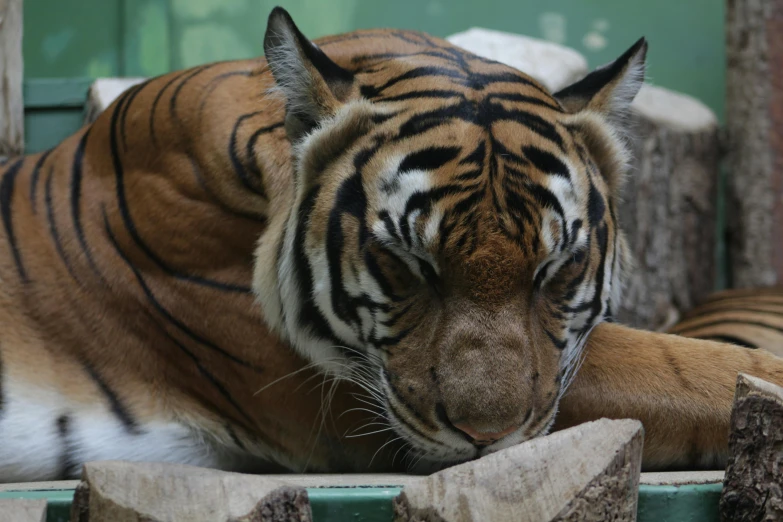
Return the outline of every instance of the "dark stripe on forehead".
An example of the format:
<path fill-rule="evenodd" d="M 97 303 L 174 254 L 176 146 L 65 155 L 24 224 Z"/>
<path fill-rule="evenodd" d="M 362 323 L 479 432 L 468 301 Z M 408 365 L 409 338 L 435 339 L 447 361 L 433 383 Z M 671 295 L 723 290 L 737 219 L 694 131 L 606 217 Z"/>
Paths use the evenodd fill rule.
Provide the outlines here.
<path fill-rule="evenodd" d="M 428 171 L 435 170 L 458 157 L 462 149 L 461 147 L 446 147 L 432 146 L 407 155 L 401 163 L 398 169 L 398 173 L 415 170 L 424 170 Z"/>

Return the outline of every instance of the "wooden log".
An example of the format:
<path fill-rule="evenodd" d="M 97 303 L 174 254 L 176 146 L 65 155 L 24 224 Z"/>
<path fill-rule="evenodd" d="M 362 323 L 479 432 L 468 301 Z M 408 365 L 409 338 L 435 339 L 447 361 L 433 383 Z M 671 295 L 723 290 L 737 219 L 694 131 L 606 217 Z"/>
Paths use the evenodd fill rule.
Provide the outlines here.
<path fill-rule="evenodd" d="M 530 441 L 439 472 L 406 487 L 394 501 L 395 521 L 401 522 L 503 522 L 511 520 L 522 522 L 539 522 L 572 520 L 593 521 L 632 521 L 636 519 L 637 499 L 643 440 L 643 429 L 638 421 L 601 419 Z"/>
<path fill-rule="evenodd" d="M 717 213 L 716 207 L 720 152 L 717 119 L 711 110 L 694 98 L 658 87 L 645 84 L 632 105 L 632 161 L 619 210 L 619 222 L 627 237 L 635 262 L 616 318 L 621 322 L 639 328 L 662 331 L 676 322 L 680 313 L 692 307 L 714 290 L 716 274 L 715 254 Z"/>
<path fill-rule="evenodd" d="M 82 480 L 76 489 L 71 514 L 71 522 L 99 522 L 119 520 L 136 520 L 150 522 L 181 520 L 192 522 L 311 522 L 312 515 L 306 490 L 263 477 L 223 472 L 183 465 L 158 463 L 135 463 L 119 461 L 90 462 L 83 466 Z"/>
<path fill-rule="evenodd" d="M 131 87 L 140 83 L 146 80 L 146 78 L 99 78 L 92 83 L 88 91 L 87 99 L 85 105 L 85 113 L 84 123 L 89 124 L 95 121 L 99 114 L 103 112 L 109 105 L 125 91 Z"/>
<path fill-rule="evenodd" d="M 472 28 L 466 31 L 446 37 L 449 42 L 477 55 L 503 63 L 524 72 L 539 81 L 548 89 L 553 92 L 561 89 L 582 78 L 588 71 L 587 61 L 581 54 L 570 48 L 547 41 L 516 34 L 480 28 Z"/>
<path fill-rule="evenodd" d="M 729 437 L 729 455 L 720 502 L 721 520 L 727 522 L 783 521 L 783 387 L 741 373 L 738 378 L 731 420 L 731 429 Z"/>
<path fill-rule="evenodd" d="M 727 53 L 726 113 L 728 182 L 727 187 L 728 248 L 731 286 L 739 288 L 776 285 L 783 282 L 783 0 L 734 0 L 727 3 L 726 17 Z"/>
<path fill-rule="evenodd" d="M 32 499 L 0 499 L 0 522 L 45 522 L 47 511 L 47 501 L 44 499 L 30 500 Z"/>
<path fill-rule="evenodd" d="M 19 155 L 24 151 L 23 103 L 22 87 L 23 73 L 22 46 L 22 0 L 0 0 L 0 157 Z"/>

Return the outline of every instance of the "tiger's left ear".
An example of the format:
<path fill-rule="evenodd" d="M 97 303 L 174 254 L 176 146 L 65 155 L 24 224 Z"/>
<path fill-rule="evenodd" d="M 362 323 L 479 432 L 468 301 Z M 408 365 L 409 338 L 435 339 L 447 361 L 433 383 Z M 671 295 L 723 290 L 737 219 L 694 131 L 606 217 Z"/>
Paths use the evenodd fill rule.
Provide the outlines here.
<path fill-rule="evenodd" d="M 645 38 L 641 38 L 621 56 L 613 62 L 597 69 L 589 74 L 579 81 L 557 92 L 554 96 L 568 113 L 576 113 L 586 110 L 602 113 L 612 124 L 621 125 L 628 110 L 644 81 L 647 43 Z"/>
<path fill-rule="evenodd" d="M 264 41 L 264 49 L 266 58 L 278 87 L 286 99 L 286 115 L 285 128 L 291 141 L 295 142 L 318 125 L 322 119 L 333 116 L 342 104 L 351 96 L 355 89 L 354 75 L 336 64 L 317 46 L 303 35 L 285 9 L 276 6 L 270 14 Z"/>
<path fill-rule="evenodd" d="M 590 73 L 581 80 L 553 95 L 568 113 L 572 130 L 580 135 L 587 149 L 615 197 L 620 195 L 630 159 L 628 147 L 628 117 L 631 104 L 642 86 L 644 80 L 647 43 L 645 39 L 641 38 L 617 60 Z"/>

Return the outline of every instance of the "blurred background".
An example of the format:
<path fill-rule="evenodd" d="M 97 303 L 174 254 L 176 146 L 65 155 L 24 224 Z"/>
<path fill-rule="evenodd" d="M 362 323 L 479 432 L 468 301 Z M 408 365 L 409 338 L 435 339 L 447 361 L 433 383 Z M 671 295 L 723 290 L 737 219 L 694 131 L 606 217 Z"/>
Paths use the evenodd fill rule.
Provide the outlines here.
<path fill-rule="evenodd" d="M 643 35 L 650 40 L 648 81 L 699 98 L 723 120 L 725 87 L 724 2 L 720 0 L 659 0 L 655 2 L 616 0 L 397 0 L 393 2 L 366 0 L 25 0 L 23 42 L 27 140 L 28 153 L 46 148 L 73 131 L 74 121 L 80 123 L 81 113 L 70 109 L 81 103 L 90 78 L 110 76 L 148 76 L 218 60 L 253 57 L 262 54 L 262 40 L 268 14 L 276 4 L 288 9 L 301 29 L 311 38 L 362 28 L 389 27 L 423 30 L 437 36 L 447 36 L 476 26 L 528 35 L 566 45 L 583 53 L 592 68 L 612 60 Z M 59 107 L 61 125 L 50 124 Z M 40 111 L 46 111 L 46 119 L 35 120 Z"/>

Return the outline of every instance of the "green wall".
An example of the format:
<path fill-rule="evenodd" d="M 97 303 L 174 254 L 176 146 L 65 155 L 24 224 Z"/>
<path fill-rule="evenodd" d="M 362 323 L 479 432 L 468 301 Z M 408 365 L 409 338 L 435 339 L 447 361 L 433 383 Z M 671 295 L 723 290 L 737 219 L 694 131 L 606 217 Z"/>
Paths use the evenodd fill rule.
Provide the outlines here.
<path fill-rule="evenodd" d="M 594 67 L 613 59 L 643 34 L 650 40 L 649 81 L 696 96 L 723 117 L 725 60 L 723 22 L 725 0 L 658 0 L 654 2 L 629 0 L 386 0 L 25 0 L 25 78 L 93 77 L 115 75 L 151 75 L 216 60 L 260 55 L 267 14 L 277 3 L 287 8 L 305 33 L 312 37 L 347 31 L 355 28 L 388 27 L 419 29 L 442 37 L 475 26 L 526 34 L 563 43 L 580 50 Z"/>

